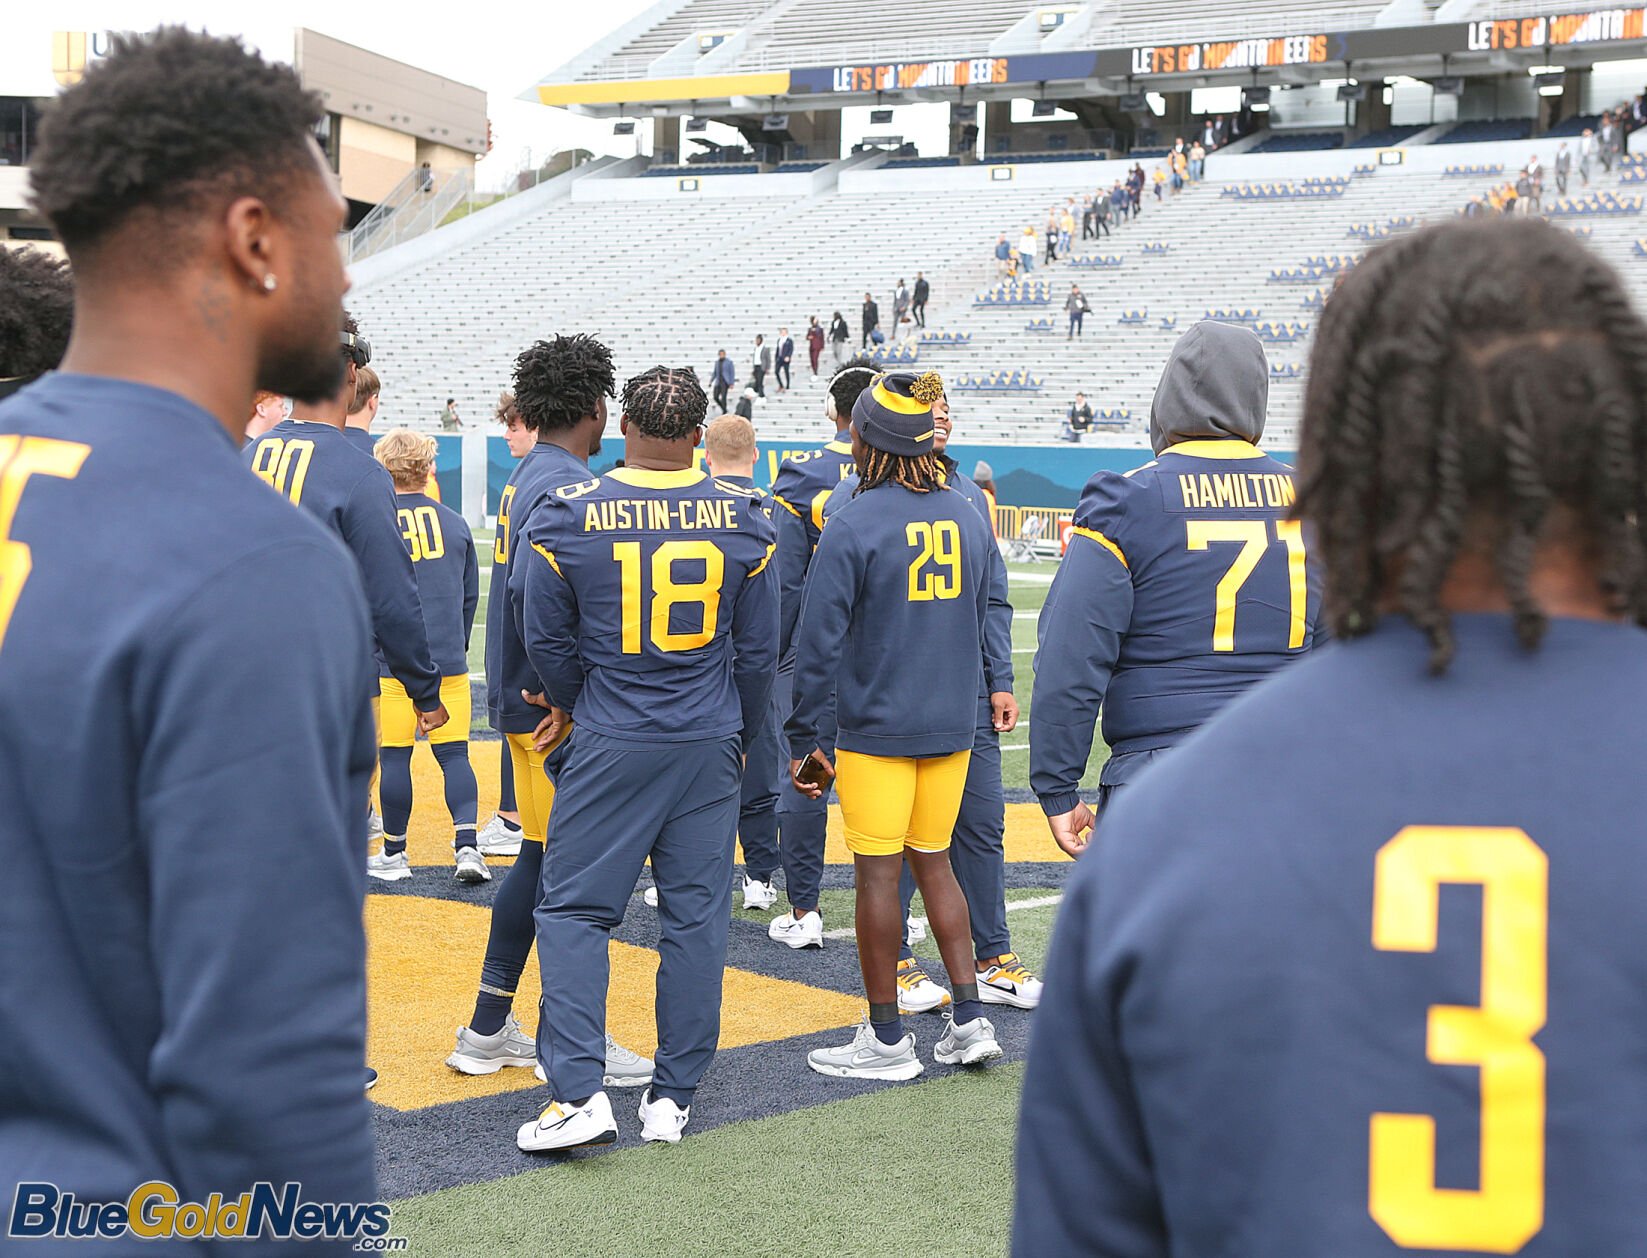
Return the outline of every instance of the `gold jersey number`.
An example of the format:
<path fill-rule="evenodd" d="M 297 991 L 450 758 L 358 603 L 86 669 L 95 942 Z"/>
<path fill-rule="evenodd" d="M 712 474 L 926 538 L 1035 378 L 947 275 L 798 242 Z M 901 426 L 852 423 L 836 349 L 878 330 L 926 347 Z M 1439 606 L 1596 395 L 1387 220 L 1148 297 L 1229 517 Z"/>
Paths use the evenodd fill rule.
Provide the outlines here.
<path fill-rule="evenodd" d="M 36 475 L 70 479 L 76 478 L 91 449 L 87 445 L 43 437 L 9 435 L 0 437 L 0 646 L 4 641 L 6 631 L 33 566 L 31 549 L 25 542 L 11 537 L 11 530 L 27 481 Z"/>

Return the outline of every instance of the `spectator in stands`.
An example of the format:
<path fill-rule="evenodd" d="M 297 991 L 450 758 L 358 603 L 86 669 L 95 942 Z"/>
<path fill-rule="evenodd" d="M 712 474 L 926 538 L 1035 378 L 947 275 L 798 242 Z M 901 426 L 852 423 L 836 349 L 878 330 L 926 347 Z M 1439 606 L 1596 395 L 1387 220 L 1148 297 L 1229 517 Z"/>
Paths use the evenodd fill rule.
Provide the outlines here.
<path fill-rule="evenodd" d="M 1071 209 L 1066 205 L 1059 219 L 1059 250 L 1061 254 L 1068 256 L 1072 247 L 1075 222 Z"/>
<path fill-rule="evenodd" d="M 464 426 L 458 414 L 454 398 L 449 397 L 439 420 L 442 432 L 454 432 Z"/>
<path fill-rule="evenodd" d="M 1517 177 L 1515 183 L 1515 199 L 1514 204 L 1516 212 L 1525 216 L 1531 212 L 1533 205 L 1532 183 L 1528 170 L 1524 167 Z"/>
<path fill-rule="evenodd" d="M 1606 111 L 1601 118 L 1597 148 L 1600 161 L 1605 171 L 1611 172 L 1614 160 L 1620 149 L 1620 130 L 1611 111 Z"/>
<path fill-rule="evenodd" d="M 1089 196 L 1083 200 L 1081 220 L 1081 241 L 1098 238 L 1096 205 L 1098 198 Z"/>
<path fill-rule="evenodd" d="M 1128 181 L 1131 215 L 1135 219 L 1141 212 L 1143 193 L 1145 182 L 1145 173 L 1140 163 L 1136 162 Z"/>
<path fill-rule="evenodd" d="M 1072 340 L 1081 333 L 1084 316 L 1090 309 L 1088 300 L 1077 285 L 1072 285 L 1066 303 L 1066 310 L 1069 320 L 1069 328 L 1066 340 Z"/>
<path fill-rule="evenodd" d="M 1167 176 L 1164 168 L 1165 162 L 1157 163 L 1153 173 L 1153 188 L 1155 199 L 1159 202 L 1163 200 L 1164 189 L 1167 181 Z"/>
<path fill-rule="evenodd" d="M 825 332 L 816 316 L 810 316 L 808 330 L 806 336 L 809 352 L 811 377 L 815 379 L 819 370 L 821 355 L 825 342 Z"/>
<path fill-rule="evenodd" d="M 871 293 L 866 291 L 862 311 L 862 332 L 863 336 L 861 348 L 867 348 L 873 335 L 877 332 L 879 325 L 879 309 Z"/>
<path fill-rule="evenodd" d="M 1101 194 L 1095 199 L 1094 212 L 1096 227 L 1094 234 L 1094 239 L 1105 238 L 1111 236 L 1110 222 L 1112 211 L 1112 202 L 1110 194 Z"/>
<path fill-rule="evenodd" d="M 1175 149 L 1170 158 L 1172 191 L 1175 196 L 1182 190 L 1186 181 L 1188 169 L 1188 155 L 1180 140 L 1179 147 Z"/>
<path fill-rule="evenodd" d="M 1110 192 L 1110 201 L 1112 208 L 1112 212 L 1119 221 L 1124 221 L 1131 216 L 1132 202 L 1128 186 L 1121 180 L 1117 178 Z"/>
<path fill-rule="evenodd" d="M 1198 141 L 1191 148 L 1189 152 L 1189 177 L 1194 182 L 1200 182 L 1204 176 L 1204 167 L 1206 155 L 1206 148 Z"/>
<path fill-rule="evenodd" d="M 1590 174 L 1596 150 L 1596 141 L 1593 131 L 1589 128 L 1583 128 L 1578 145 L 1579 169 L 1582 186 L 1589 187 Z"/>
<path fill-rule="evenodd" d="M 772 366 L 772 351 L 770 346 L 766 345 L 762 334 L 756 334 L 752 356 L 752 374 L 754 391 L 759 397 L 765 398 L 764 383 L 765 379 Z"/>
<path fill-rule="evenodd" d="M 913 293 L 912 312 L 916 326 L 923 329 L 926 327 L 924 316 L 924 312 L 930 296 L 930 286 L 923 273 L 918 271 Z"/>
<path fill-rule="evenodd" d="M 747 420 L 752 421 L 756 391 L 753 387 L 746 387 L 735 409 L 735 414 Z"/>
<path fill-rule="evenodd" d="M 849 326 L 842 313 L 838 310 L 833 313 L 829 334 L 833 354 L 837 368 L 842 367 L 848 358 Z"/>
<path fill-rule="evenodd" d="M 419 182 L 420 190 L 426 193 L 432 192 L 434 188 L 434 178 L 430 162 L 422 163 L 419 172 Z"/>
<path fill-rule="evenodd" d="M 1555 181 L 1559 196 L 1565 196 L 1571 167 L 1571 154 L 1566 143 L 1562 142 L 1558 145 L 1558 150 L 1554 165 Z"/>
<path fill-rule="evenodd" d="M 730 389 L 735 382 L 735 367 L 733 361 L 728 358 L 726 350 L 721 348 L 711 374 L 713 385 L 713 395 L 717 408 L 724 413 L 727 408 Z"/>
<path fill-rule="evenodd" d="M 1084 393 L 1078 392 L 1067 411 L 1063 434 L 1063 439 L 1078 443 L 1083 435 L 1091 431 L 1093 423 L 1093 412 L 1085 397 Z"/>
<path fill-rule="evenodd" d="M 909 319 L 910 293 L 904 279 L 900 277 L 894 290 L 894 327 L 892 335 L 894 340 L 903 333 L 903 326 Z"/>
<path fill-rule="evenodd" d="M 1209 118 L 1205 121 L 1200 143 L 1204 150 L 1209 151 L 1214 150 L 1219 142 L 1217 137 L 1215 124 L 1213 119 Z"/>
<path fill-rule="evenodd" d="M 997 263 L 997 277 L 1004 279 L 1011 273 L 1013 252 L 1005 232 L 1001 232 L 993 252 Z"/>
<path fill-rule="evenodd" d="M 777 344 L 775 357 L 776 371 L 776 382 L 780 393 L 786 391 L 792 384 L 791 364 L 795 348 L 793 340 L 786 326 L 780 329 L 780 338 Z"/>
<path fill-rule="evenodd" d="M 1478 195 L 1472 197 L 1462 210 L 1465 217 L 1483 217 L 1487 212 L 1487 206 L 1482 197 Z"/>
<path fill-rule="evenodd" d="M 1045 239 L 1044 244 L 1045 252 L 1044 261 L 1048 264 L 1055 262 L 1058 256 L 1058 246 L 1059 226 L 1055 209 L 1049 212 L 1044 235 Z"/>
<path fill-rule="evenodd" d="M 1020 239 L 1017 252 L 1017 261 L 1019 274 L 1027 274 L 1033 272 L 1036 246 L 1034 227 L 1026 225 Z"/>

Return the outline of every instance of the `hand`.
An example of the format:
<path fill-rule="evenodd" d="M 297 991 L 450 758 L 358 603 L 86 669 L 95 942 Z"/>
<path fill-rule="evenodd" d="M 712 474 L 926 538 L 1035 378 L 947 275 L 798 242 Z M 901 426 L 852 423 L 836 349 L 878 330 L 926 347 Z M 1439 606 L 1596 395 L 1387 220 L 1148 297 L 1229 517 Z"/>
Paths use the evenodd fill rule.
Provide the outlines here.
<path fill-rule="evenodd" d="M 548 709 L 549 714 L 538 723 L 531 736 L 534 750 L 544 752 L 553 747 L 564 735 L 570 723 L 569 714 L 549 703 L 544 692 L 535 695 L 523 690 L 522 698 L 532 705 Z"/>
<path fill-rule="evenodd" d="M 419 711 L 417 719 L 418 732 L 426 735 L 433 731 L 446 725 L 450 719 L 449 714 L 444 704 L 437 704 L 436 708 L 429 711 Z"/>
<path fill-rule="evenodd" d="M 802 794 L 815 799 L 823 796 L 837 773 L 830 759 L 819 749 L 815 749 L 809 756 L 821 762 L 826 771 L 825 779 L 819 783 L 804 783 L 796 779 L 805 759 L 792 759 L 790 766 L 791 785 Z"/>
<path fill-rule="evenodd" d="M 1018 704 L 1010 691 L 993 692 L 990 697 L 993 727 L 997 733 L 1011 732 L 1018 723 L 1020 712 Z"/>
<path fill-rule="evenodd" d="M 1078 803 L 1075 808 L 1062 814 L 1048 817 L 1048 823 L 1053 837 L 1059 848 L 1072 857 L 1078 857 L 1089 846 L 1091 834 L 1096 818 L 1090 808 L 1084 803 Z"/>

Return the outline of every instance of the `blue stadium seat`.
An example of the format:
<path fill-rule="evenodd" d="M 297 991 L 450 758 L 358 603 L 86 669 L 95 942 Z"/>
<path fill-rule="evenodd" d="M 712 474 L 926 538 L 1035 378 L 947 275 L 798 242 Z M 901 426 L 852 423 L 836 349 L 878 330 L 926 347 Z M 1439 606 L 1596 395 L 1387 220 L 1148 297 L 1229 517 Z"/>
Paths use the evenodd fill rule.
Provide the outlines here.
<path fill-rule="evenodd" d="M 1282 153 L 1327 150 L 1343 147 L 1344 138 L 1341 132 L 1310 131 L 1306 132 L 1272 132 L 1269 138 L 1250 149 L 1249 153 Z"/>
<path fill-rule="evenodd" d="M 1426 125 L 1408 125 L 1404 126 L 1394 126 L 1371 132 L 1352 141 L 1346 147 L 1356 149 L 1396 147 L 1420 132 L 1426 129 Z"/>
<path fill-rule="evenodd" d="M 1437 144 L 1480 143 L 1526 140 L 1531 135 L 1533 120 L 1528 118 L 1475 120 L 1461 123 L 1433 142 Z"/>

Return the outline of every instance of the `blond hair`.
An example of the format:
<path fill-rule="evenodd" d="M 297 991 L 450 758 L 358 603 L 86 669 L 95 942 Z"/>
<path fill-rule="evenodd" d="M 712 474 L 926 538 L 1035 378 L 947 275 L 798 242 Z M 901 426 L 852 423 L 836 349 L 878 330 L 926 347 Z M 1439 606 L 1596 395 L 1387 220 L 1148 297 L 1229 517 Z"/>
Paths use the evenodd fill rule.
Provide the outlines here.
<path fill-rule="evenodd" d="M 712 421 L 706 431 L 704 442 L 706 455 L 716 464 L 741 466 L 754 461 L 757 451 L 755 429 L 749 420 L 735 414 L 726 414 Z"/>
<path fill-rule="evenodd" d="M 348 413 L 353 416 L 363 410 L 371 399 L 379 395 L 381 388 L 380 376 L 369 366 L 363 365 L 356 368 L 356 386 Z"/>
<path fill-rule="evenodd" d="M 437 448 L 437 441 L 432 437 L 403 427 L 391 430 L 375 443 L 373 451 L 376 458 L 389 472 L 397 488 L 422 490 L 427 484 Z"/>

